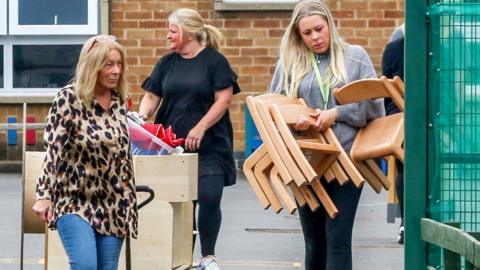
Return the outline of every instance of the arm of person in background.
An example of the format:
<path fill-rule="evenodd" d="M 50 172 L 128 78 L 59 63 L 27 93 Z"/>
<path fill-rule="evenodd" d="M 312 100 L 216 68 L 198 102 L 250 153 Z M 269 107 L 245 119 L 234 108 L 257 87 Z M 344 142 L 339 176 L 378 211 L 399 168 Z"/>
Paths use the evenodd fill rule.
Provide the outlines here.
<path fill-rule="evenodd" d="M 233 93 L 233 85 L 224 89 L 215 92 L 215 101 L 208 111 L 195 126 L 189 132 L 185 141 L 185 145 L 186 149 L 191 151 L 195 151 L 199 148 L 204 135 L 206 131 L 221 119 L 224 114 L 230 106 Z"/>
<path fill-rule="evenodd" d="M 157 109 L 160 103 L 161 99 L 160 97 L 149 91 L 146 91 L 145 94 L 142 99 L 139 108 L 139 113 L 138 111 L 139 117 L 140 117 L 144 120 L 146 120 L 151 116 L 152 116 Z"/>
<path fill-rule="evenodd" d="M 36 188 L 36 196 L 37 200 L 32 208 L 37 214 L 43 222 L 47 222 L 51 220 L 52 216 L 52 197 L 53 193 L 52 188 L 58 176 L 62 161 L 64 161 L 66 149 L 63 147 L 69 139 L 71 126 L 72 128 L 71 115 L 69 108 L 70 104 L 68 100 L 72 100 L 70 95 L 74 95 L 72 91 L 68 90 L 61 90 L 52 103 L 47 119 L 45 129 L 44 138 L 46 149 L 46 156 L 42 168 L 41 175 L 37 181 Z"/>

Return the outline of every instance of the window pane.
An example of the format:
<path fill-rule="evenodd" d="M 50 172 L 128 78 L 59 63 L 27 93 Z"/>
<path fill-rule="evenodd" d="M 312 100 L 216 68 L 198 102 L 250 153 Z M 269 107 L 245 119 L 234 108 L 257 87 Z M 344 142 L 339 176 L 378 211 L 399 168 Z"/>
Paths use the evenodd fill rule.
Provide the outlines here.
<path fill-rule="evenodd" d="M 18 6 L 19 12 L 19 25 L 88 25 L 88 0 L 19 0 Z"/>
<path fill-rule="evenodd" d="M 0 88 L 3 88 L 4 86 L 4 56 L 3 45 L 0 45 Z"/>
<path fill-rule="evenodd" d="M 14 70 L 13 79 L 13 88 L 58 88 L 62 87 L 73 77 L 75 68 L 82 45 L 13 45 Z"/>

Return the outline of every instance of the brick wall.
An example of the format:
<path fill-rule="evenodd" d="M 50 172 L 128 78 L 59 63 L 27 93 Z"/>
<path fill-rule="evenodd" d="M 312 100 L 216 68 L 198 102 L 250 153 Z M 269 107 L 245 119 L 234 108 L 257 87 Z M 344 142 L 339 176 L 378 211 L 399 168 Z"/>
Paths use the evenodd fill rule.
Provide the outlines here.
<path fill-rule="evenodd" d="M 235 134 L 235 151 L 244 151 L 244 114 L 243 109 L 245 96 L 264 92 L 268 87 L 275 63 L 278 57 L 278 47 L 285 28 L 289 22 L 291 11 L 214 11 L 213 0 L 178 0 L 174 1 L 124 0 L 112 0 L 111 30 L 127 48 L 128 62 L 130 69 L 129 81 L 132 85 L 134 100 L 137 104 L 142 95 L 141 83 L 151 71 L 154 64 L 166 51 L 166 19 L 170 11 L 182 7 L 192 8 L 198 10 L 209 24 L 217 26 L 224 33 L 224 39 L 221 50 L 229 60 L 238 75 L 242 92 L 235 97 L 231 113 Z M 394 27 L 403 22 L 403 0 L 372 0 L 368 1 L 360 0 L 328 0 L 327 2 L 333 13 L 341 34 L 348 42 L 364 46 L 370 55 L 378 73 L 380 73 L 381 56 L 385 45 Z"/>

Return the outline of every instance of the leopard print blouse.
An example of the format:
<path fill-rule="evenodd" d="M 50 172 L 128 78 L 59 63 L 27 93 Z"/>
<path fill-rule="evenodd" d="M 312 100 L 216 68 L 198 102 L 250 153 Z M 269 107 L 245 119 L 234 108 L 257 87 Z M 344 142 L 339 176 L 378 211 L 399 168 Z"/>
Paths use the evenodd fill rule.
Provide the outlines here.
<path fill-rule="evenodd" d="M 136 238 L 137 234 L 137 211 L 135 187 L 126 116 L 127 111 L 124 103 L 114 90 L 108 113 L 94 100 L 91 107 L 86 106 L 76 97 L 72 85 L 68 85 L 57 94 L 52 103 L 46 122 L 44 137 L 46 148 L 46 154 L 41 175 L 37 182 L 36 191 L 37 199 L 50 199 L 53 203 L 53 219 L 48 226 L 55 228 L 57 220 L 62 216 L 68 214 L 76 214 L 88 222 L 100 234 L 122 237 L 129 236 Z"/>

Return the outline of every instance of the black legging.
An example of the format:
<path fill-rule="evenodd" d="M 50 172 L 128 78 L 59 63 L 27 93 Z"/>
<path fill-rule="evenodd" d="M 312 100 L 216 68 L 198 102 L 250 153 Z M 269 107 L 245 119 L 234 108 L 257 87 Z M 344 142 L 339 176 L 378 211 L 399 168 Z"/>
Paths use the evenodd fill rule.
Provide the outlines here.
<path fill-rule="evenodd" d="M 222 218 L 221 207 L 220 209 L 224 185 L 224 175 L 206 175 L 198 178 L 198 202 L 199 207 L 198 216 L 198 228 L 200 240 L 202 256 L 215 255 L 215 247 L 220 228 Z M 195 216 L 195 210 L 198 203 L 194 201 L 194 231 L 197 227 Z M 195 236 L 193 242 L 195 244 Z"/>
<path fill-rule="evenodd" d="M 305 270 L 352 270 L 352 230 L 358 204 L 362 188 L 356 188 L 351 181 L 341 186 L 335 181 L 328 184 L 322 179 L 322 183 L 339 211 L 337 216 L 333 219 L 330 218 L 322 206 L 316 212 L 312 212 L 308 206 L 298 208 L 305 242 Z"/>

